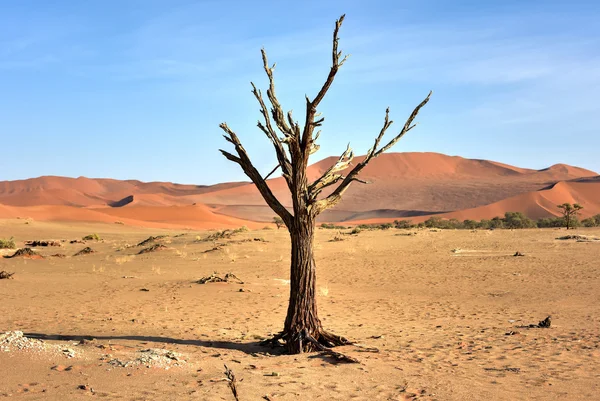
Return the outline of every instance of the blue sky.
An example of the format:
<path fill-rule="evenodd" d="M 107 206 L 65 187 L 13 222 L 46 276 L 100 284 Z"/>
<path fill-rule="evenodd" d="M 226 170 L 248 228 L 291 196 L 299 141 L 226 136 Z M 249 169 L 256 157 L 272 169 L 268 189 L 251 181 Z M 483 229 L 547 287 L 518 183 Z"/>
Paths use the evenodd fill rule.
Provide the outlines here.
<path fill-rule="evenodd" d="M 269 141 L 255 126 L 259 109 L 250 91 L 250 80 L 265 89 L 267 81 L 261 66 L 260 49 L 264 46 L 276 68 L 277 89 L 282 105 L 300 119 L 304 111 L 304 94 L 314 97 L 329 71 L 332 27 L 337 16 L 347 13 L 339 47 L 351 55 L 320 108 L 325 117 L 320 150 L 311 161 L 341 153 L 349 141 L 358 155 L 368 150 L 382 123 L 385 107 L 390 106 L 396 129 L 431 88 L 435 94 L 418 119 L 421 124 L 396 145 L 393 151 L 429 151 L 474 158 L 490 159 L 529 168 L 542 168 L 561 162 L 600 171 L 600 6 L 598 1 L 352 1 L 272 1 L 106 0 L 102 1 L 8 0 L 0 2 L 0 181 L 50 175 L 126 178 L 201 184 L 246 179 L 238 166 L 224 159 L 217 150 L 227 146 L 217 125 L 224 120 L 237 132 L 258 168 L 266 173 L 276 164 Z"/>

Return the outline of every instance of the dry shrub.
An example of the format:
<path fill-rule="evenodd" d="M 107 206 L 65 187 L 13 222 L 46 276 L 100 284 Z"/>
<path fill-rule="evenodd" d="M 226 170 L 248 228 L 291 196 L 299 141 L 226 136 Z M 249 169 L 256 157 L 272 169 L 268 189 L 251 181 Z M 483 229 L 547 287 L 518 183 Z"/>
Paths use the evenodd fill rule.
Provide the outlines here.
<path fill-rule="evenodd" d="M 0 249 L 12 249 L 16 248 L 16 245 L 14 240 L 12 236 L 10 239 L 0 239 Z"/>

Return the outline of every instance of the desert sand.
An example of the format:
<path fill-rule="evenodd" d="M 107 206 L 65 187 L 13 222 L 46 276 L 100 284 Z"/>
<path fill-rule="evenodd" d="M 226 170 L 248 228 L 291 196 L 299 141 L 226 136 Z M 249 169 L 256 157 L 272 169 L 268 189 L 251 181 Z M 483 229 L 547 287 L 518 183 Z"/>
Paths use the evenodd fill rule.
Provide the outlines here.
<path fill-rule="evenodd" d="M 600 392 L 600 243 L 556 240 L 567 231 L 550 229 L 477 231 L 409 230 L 363 231 L 358 236 L 318 229 L 316 245 L 319 313 L 326 328 L 361 345 L 341 347 L 341 351 L 360 360 L 361 364 L 342 364 L 315 353 L 291 356 L 279 355 L 279 350 L 258 346 L 258 342 L 282 328 L 288 298 L 289 244 L 287 231 L 254 229 L 216 242 L 198 242 L 210 232 L 137 227 L 112 223 L 48 222 L 12 218 L 0 221 L 0 238 L 14 237 L 18 247 L 33 239 L 74 240 L 96 232 L 103 240 L 34 249 L 46 258 L 0 258 L 0 270 L 15 272 L 13 279 L 0 280 L 0 333 L 12 331 L 11 336 L 0 336 L 0 398 L 62 400 L 99 398 L 127 400 L 235 400 L 224 376 L 224 363 L 235 373 L 240 400 L 595 400 Z M 169 235 L 159 241 L 166 249 L 139 255 L 138 242 L 155 235 Z M 214 273 L 234 273 L 242 282 L 196 284 L 197 279 Z M 576 229 L 569 233 L 600 237 L 600 229 Z M 551 328 L 529 328 L 551 314 Z M 96 253 L 72 256 L 85 247 L 91 247 Z M 330 242 L 336 235 L 344 240 Z M 524 257 L 511 256 L 518 250 Z M 67 257 L 50 257 L 59 252 Z"/>

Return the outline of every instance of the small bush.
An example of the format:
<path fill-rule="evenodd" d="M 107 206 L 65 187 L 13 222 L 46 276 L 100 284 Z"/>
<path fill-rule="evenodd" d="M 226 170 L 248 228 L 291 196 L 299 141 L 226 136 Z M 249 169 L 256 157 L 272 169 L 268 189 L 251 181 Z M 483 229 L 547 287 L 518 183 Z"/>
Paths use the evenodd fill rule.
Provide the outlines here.
<path fill-rule="evenodd" d="M 600 214 L 598 214 L 596 215 L 586 219 L 582 220 L 581 223 L 584 227 L 600 227 Z"/>
<path fill-rule="evenodd" d="M 521 212 L 505 212 L 504 225 L 507 228 L 514 229 L 533 228 L 537 226 L 535 222 L 527 217 Z"/>
<path fill-rule="evenodd" d="M 495 216 L 497 217 L 492 218 L 490 222 L 490 228 L 496 229 L 499 228 L 504 228 L 504 221 L 502 218 Z"/>
<path fill-rule="evenodd" d="M 538 220 L 537 223 L 537 227 L 540 228 L 550 228 L 563 227 L 565 226 L 565 222 L 564 218 L 560 217 L 560 218 L 556 217 L 558 218 L 543 218 Z"/>
<path fill-rule="evenodd" d="M 95 241 L 99 241 L 102 239 L 97 235 L 99 234 L 94 233 L 83 237 L 82 240 L 86 241 L 90 241 L 95 240 Z"/>
<path fill-rule="evenodd" d="M 346 227 L 333 224 L 323 223 L 322 225 L 321 223 L 321 228 L 326 229 L 334 229 L 341 230 L 346 228 Z"/>
<path fill-rule="evenodd" d="M 12 249 L 16 248 L 16 245 L 14 240 L 12 236 L 10 239 L 0 239 L 0 249 Z"/>
<path fill-rule="evenodd" d="M 395 220 L 393 223 L 394 227 L 398 229 L 406 229 L 411 228 L 414 226 L 411 222 L 410 220 Z"/>
<path fill-rule="evenodd" d="M 474 220 L 464 220 L 462 224 L 465 229 L 475 229 L 480 227 L 480 223 Z"/>
<path fill-rule="evenodd" d="M 391 223 L 384 223 L 382 224 L 362 224 L 358 226 L 359 229 L 364 230 L 385 230 L 390 229 L 395 226 Z"/>
<path fill-rule="evenodd" d="M 238 233 L 245 232 L 249 231 L 248 227 L 244 226 L 240 227 L 240 228 L 232 230 L 228 229 L 220 231 L 214 232 L 216 233 L 211 234 L 200 240 L 202 242 L 215 241 L 221 239 L 228 239 L 232 237 L 234 235 Z"/>

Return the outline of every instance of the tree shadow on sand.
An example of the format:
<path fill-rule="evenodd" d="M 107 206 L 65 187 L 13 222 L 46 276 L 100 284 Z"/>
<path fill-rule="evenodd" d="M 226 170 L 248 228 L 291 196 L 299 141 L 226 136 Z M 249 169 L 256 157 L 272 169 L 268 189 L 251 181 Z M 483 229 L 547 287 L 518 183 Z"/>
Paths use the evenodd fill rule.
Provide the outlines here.
<path fill-rule="evenodd" d="M 117 340 L 136 341 L 143 343 L 159 343 L 166 344 L 187 345 L 226 350 L 235 350 L 250 354 L 260 353 L 274 355 L 280 355 L 285 352 L 283 348 L 276 348 L 260 345 L 260 342 L 254 342 L 244 343 L 228 341 L 195 340 L 179 339 L 167 337 L 153 336 L 131 336 L 125 335 L 105 336 L 83 335 L 49 334 L 39 333 L 23 333 L 26 337 L 34 339 L 46 340 L 69 341 L 98 340 L 119 341 Z"/>

